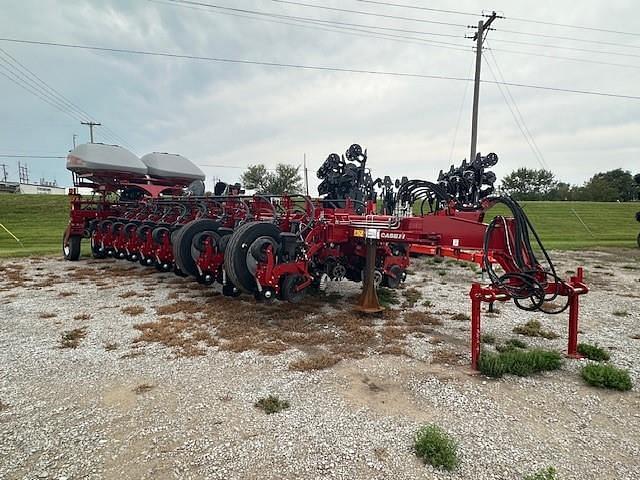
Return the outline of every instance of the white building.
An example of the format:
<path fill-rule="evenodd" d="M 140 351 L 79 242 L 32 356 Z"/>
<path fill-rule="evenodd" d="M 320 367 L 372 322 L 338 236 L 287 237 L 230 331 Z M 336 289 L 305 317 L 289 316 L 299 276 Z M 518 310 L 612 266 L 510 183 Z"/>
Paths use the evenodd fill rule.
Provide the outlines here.
<path fill-rule="evenodd" d="M 55 186 L 44 185 L 26 184 L 20 184 L 19 187 L 18 193 L 25 194 L 38 194 L 59 195 L 63 195 L 67 194 L 67 189 L 63 187 Z"/>

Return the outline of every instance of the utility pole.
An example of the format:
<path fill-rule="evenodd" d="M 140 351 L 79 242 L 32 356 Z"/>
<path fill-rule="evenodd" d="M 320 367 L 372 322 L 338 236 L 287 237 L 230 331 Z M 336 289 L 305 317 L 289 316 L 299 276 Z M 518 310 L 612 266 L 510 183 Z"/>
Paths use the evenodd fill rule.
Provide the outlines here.
<path fill-rule="evenodd" d="M 2 171 L 3 173 L 2 178 L 3 176 L 3 182 L 6 183 L 7 181 L 7 169 L 6 171 L 7 165 L 5 164 L 0 164 L 0 167 L 2 167 Z"/>
<path fill-rule="evenodd" d="M 86 125 L 89 126 L 90 130 L 90 143 L 94 143 L 93 127 L 96 126 L 101 126 L 101 123 L 98 123 L 90 121 L 88 122 L 81 122 L 82 125 Z"/>
<path fill-rule="evenodd" d="M 305 186 L 306 196 L 309 196 L 309 192 L 308 177 L 306 162 L 306 152 L 303 157 L 304 173 Z"/>
<path fill-rule="evenodd" d="M 76 139 L 78 135 L 74 133 L 73 136 L 73 147 L 75 150 L 76 146 Z"/>
<path fill-rule="evenodd" d="M 486 36 L 485 32 L 491 30 L 490 26 L 496 18 L 501 18 L 494 10 L 485 23 L 482 19 L 478 22 L 477 31 L 473 37 L 469 37 L 476 41 L 476 56 L 475 69 L 474 92 L 473 103 L 472 122 L 471 145 L 471 151 L 469 161 L 471 162 L 475 161 L 477 146 L 478 120 L 478 114 L 480 87 L 480 80 L 482 56 L 483 43 Z"/>

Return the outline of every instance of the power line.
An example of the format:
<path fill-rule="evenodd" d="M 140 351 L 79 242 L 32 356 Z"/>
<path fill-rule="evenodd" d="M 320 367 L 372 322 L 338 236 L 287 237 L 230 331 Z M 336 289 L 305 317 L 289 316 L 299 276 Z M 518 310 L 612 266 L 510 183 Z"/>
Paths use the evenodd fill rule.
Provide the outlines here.
<path fill-rule="evenodd" d="M 176 6 L 232 16 L 275 23 L 336 33 L 340 33 L 364 37 L 375 38 L 397 41 L 403 43 L 427 45 L 462 51 L 468 51 L 468 49 L 460 44 L 394 34 L 357 28 L 352 27 L 362 27 L 379 30 L 402 32 L 411 32 L 426 35 L 455 38 L 463 38 L 459 35 L 431 32 L 415 31 L 386 27 L 382 27 L 306 17 L 278 14 L 253 10 L 231 8 L 208 3 L 185 0 L 147 0 L 155 3 Z M 290 23 L 271 19 L 284 19 L 303 23 Z M 250 15 L 257 15 L 261 18 L 235 13 L 239 11 L 245 12 Z M 322 28 L 317 25 L 324 27 L 329 26 L 333 28 Z"/>
<path fill-rule="evenodd" d="M 602 54 L 609 55 L 631 57 L 640 58 L 640 55 L 636 54 L 626 53 L 607 51 L 588 49 L 577 47 L 564 46 L 560 45 L 553 45 L 543 44 L 532 42 L 526 42 L 514 40 L 494 39 L 494 42 L 506 43 L 518 45 L 523 45 L 540 47 L 545 48 L 554 48 L 575 51 L 590 53 Z"/>
<path fill-rule="evenodd" d="M 504 19 L 528 23 L 541 24 L 566 28 L 586 30 L 635 36 L 640 36 L 639 32 L 627 32 L 596 27 L 583 26 L 537 20 L 529 18 L 523 18 L 506 16 Z M 476 16 L 475 13 L 456 10 L 449 10 L 427 7 L 386 2 L 370 0 L 354 0 L 359 2 L 387 6 L 397 7 L 435 12 L 468 16 Z M 585 39 L 572 37 L 551 35 L 545 34 L 500 29 L 501 31 L 515 34 L 528 35 L 583 42 L 590 43 L 633 48 L 640 48 L 640 46 L 617 43 L 598 40 Z"/>
<path fill-rule="evenodd" d="M 423 19 L 419 19 L 408 17 L 397 16 L 385 14 L 371 12 L 340 8 L 296 2 L 288 0 L 272 0 L 273 2 L 320 9 L 345 13 L 352 13 L 369 16 L 402 20 L 422 23 L 426 23 L 458 27 L 467 28 L 467 25 L 455 23 Z"/>
<path fill-rule="evenodd" d="M 539 24 L 569 28 L 610 33 L 632 36 L 640 36 L 640 33 L 634 32 L 628 32 L 597 27 L 593 27 L 568 24 L 537 20 L 526 18 L 510 17 L 506 17 L 507 19 L 521 22 Z"/>
<path fill-rule="evenodd" d="M 321 71 L 328 71 L 409 78 L 436 79 L 458 81 L 470 81 L 473 79 L 461 77 L 443 75 L 423 74 L 404 72 L 386 71 L 310 65 L 227 58 L 192 55 L 163 52 L 146 51 L 120 48 L 92 46 L 54 42 L 26 40 L 5 37 L 0 39 L 2 41 L 23 44 L 46 46 L 114 53 L 119 53 L 167 58 L 172 58 L 213 62 L 286 68 Z M 640 100 L 640 96 L 620 94 L 591 90 L 583 90 L 521 83 L 517 82 L 494 82 L 482 79 L 483 83 L 493 84 L 498 83 L 505 85 L 540 90 L 551 91 L 636 100 Z"/>
<path fill-rule="evenodd" d="M 364 3 L 380 5 L 406 8 L 419 10 L 436 12 L 440 13 L 455 14 L 476 17 L 479 15 L 477 13 L 467 12 L 456 10 L 452 10 L 440 9 L 429 7 L 401 4 L 394 3 L 370 0 L 354 0 Z"/>
<path fill-rule="evenodd" d="M 640 45 L 636 45 L 624 44 L 620 43 L 580 38 L 557 35 L 546 34 L 534 32 L 529 32 L 513 30 L 506 29 L 500 28 L 500 33 L 507 33 L 528 36 L 546 38 L 572 41 L 595 44 L 598 44 L 610 46 L 618 46 L 628 48 L 640 49 Z"/>
<path fill-rule="evenodd" d="M 513 106 L 505 94 L 502 85 L 498 84 L 498 88 L 517 126 L 538 162 L 544 169 L 548 169 L 543 156 L 525 123 L 523 118 L 513 98 L 509 92 L 509 96 L 513 102 Z M 493 78 L 498 80 L 489 61 L 485 56 L 485 61 Z M 517 110 L 518 116 L 514 108 Z"/>
<path fill-rule="evenodd" d="M 458 35 L 429 32 L 416 30 L 402 29 L 336 21 L 323 19 L 276 14 L 251 10 L 242 10 L 262 17 L 260 18 L 223 11 L 229 8 L 203 2 L 196 2 L 188 0 L 147 0 L 156 3 L 227 15 L 305 28 L 317 29 L 323 31 L 396 41 L 409 44 L 423 44 L 467 52 L 468 48 L 455 43 L 447 42 L 442 42 L 415 37 L 388 34 L 369 30 L 351 28 L 347 26 L 352 26 L 422 35 L 433 35 L 457 38 L 462 38 Z M 578 58 L 528 52 L 497 48 L 493 50 L 525 55 L 565 60 L 577 62 L 638 69 L 640 65 L 625 64 Z M 272 20 L 270 18 L 282 18 L 305 23 L 309 25 Z M 340 30 L 316 27 L 315 25 L 329 25 Z M 528 45 L 540 45 L 527 42 L 511 42 L 507 39 L 502 42 L 521 43 Z M 608 53 L 594 50 L 587 50 L 594 53 Z M 351 32 L 362 32 L 367 34 Z"/>
<path fill-rule="evenodd" d="M 60 110 L 81 121 L 88 119 L 94 120 L 92 116 L 45 81 L 39 76 L 7 51 L 0 48 L 0 52 L 11 60 L 6 60 L 0 56 L 0 60 L 2 60 L 13 69 L 10 73 L 20 81 L 25 82 L 31 87 L 37 90 L 41 93 L 52 102 L 58 105 Z M 110 141 L 126 145 L 127 143 L 124 139 L 107 127 L 104 128 L 111 133 L 102 135 Z"/>
<path fill-rule="evenodd" d="M 538 57 L 571 61 L 575 62 L 593 64 L 636 69 L 640 69 L 640 65 L 615 63 L 574 57 L 570 57 L 555 55 L 541 53 L 527 52 L 524 51 L 492 47 L 490 50 L 495 51 L 514 54 Z"/>

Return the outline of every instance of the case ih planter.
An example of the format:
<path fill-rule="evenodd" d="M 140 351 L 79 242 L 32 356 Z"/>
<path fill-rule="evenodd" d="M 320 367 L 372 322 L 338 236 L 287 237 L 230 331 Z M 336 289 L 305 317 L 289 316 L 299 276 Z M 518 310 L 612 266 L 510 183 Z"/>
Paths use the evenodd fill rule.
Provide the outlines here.
<path fill-rule="evenodd" d="M 69 155 L 68 166 L 74 173 L 76 187 L 91 185 L 98 199 L 85 200 L 72 190 L 71 220 L 64 239 L 65 258 L 78 259 L 81 236 L 90 237 L 94 257 L 114 256 L 193 278 L 201 284 L 221 283 L 224 295 L 252 294 L 259 301 L 270 302 L 277 298 L 294 303 L 302 301 L 308 288 L 322 289 L 331 280 L 365 281 L 358 309 L 367 312 L 381 311 L 375 291 L 380 284 L 395 289 L 404 281 L 411 253 L 445 256 L 478 263 L 489 276 L 490 285 L 472 285 L 472 365 L 476 368 L 480 345 L 480 303 L 513 300 L 520 309 L 558 314 L 569 308 L 569 355 L 577 357 L 578 297 L 588 292 L 581 270 L 567 281 L 560 278 L 522 208 L 508 196 L 494 195 L 495 174 L 487 170 L 499 161 L 495 153 L 441 172 L 437 181 L 374 179 L 366 167 L 367 155 L 359 145 L 352 145 L 343 156 L 331 154 L 318 171 L 320 199 L 291 195 L 242 195 L 239 186 L 216 185 L 216 196 L 202 196 L 203 189 L 187 188 L 190 182 L 203 180 L 197 168 L 183 157 L 157 153 L 140 159 L 118 147 L 91 144 L 79 147 Z M 499 202 L 511 210 L 512 217 L 495 217 L 489 224 L 483 223 L 486 211 Z M 559 308 L 551 303 L 561 297 L 566 299 Z M 186 173 L 169 169 L 176 164 Z"/>

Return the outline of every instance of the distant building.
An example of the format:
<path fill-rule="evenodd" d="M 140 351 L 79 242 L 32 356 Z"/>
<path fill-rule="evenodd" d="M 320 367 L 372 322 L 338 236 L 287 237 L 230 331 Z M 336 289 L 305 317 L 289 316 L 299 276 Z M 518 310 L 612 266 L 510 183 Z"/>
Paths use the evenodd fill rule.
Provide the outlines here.
<path fill-rule="evenodd" d="M 0 181 L 0 193 L 18 193 L 19 189 L 19 184 L 16 182 Z"/>
<path fill-rule="evenodd" d="M 17 193 L 24 194 L 37 194 L 60 195 L 64 195 L 67 193 L 67 189 L 63 187 L 56 186 L 50 185 L 45 185 L 27 184 L 23 183 L 19 184 Z"/>

